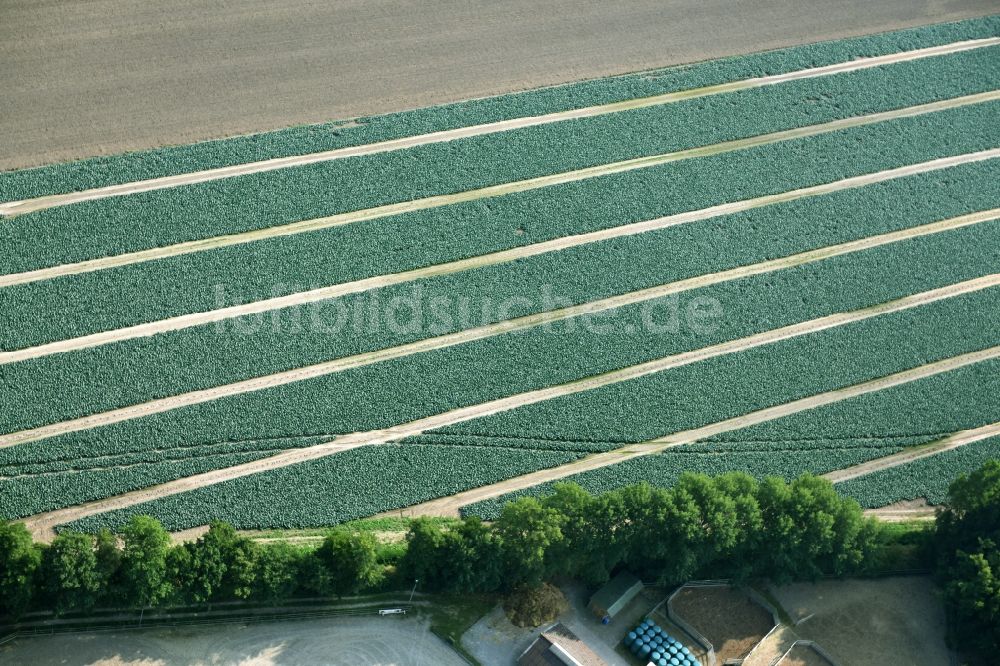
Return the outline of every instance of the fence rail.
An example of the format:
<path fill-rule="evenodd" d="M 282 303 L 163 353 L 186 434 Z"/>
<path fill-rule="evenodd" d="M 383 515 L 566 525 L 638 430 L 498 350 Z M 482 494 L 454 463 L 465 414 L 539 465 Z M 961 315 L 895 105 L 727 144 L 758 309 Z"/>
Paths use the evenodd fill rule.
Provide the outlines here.
<path fill-rule="evenodd" d="M 321 608 L 314 610 L 290 612 L 248 613 L 229 613 L 206 617 L 185 617 L 155 616 L 151 618 L 136 617 L 112 622 L 105 620 L 56 625 L 36 625 L 16 626 L 4 634 L 0 634 L 0 645 L 19 638 L 69 633 L 82 633 L 180 627 L 203 627 L 231 624 L 260 624 L 272 622 L 304 620 L 328 617 L 346 617 L 379 616 L 378 611 L 390 605 L 395 608 L 401 608 L 408 612 L 414 607 L 409 604 L 381 602 L 362 606 Z"/>

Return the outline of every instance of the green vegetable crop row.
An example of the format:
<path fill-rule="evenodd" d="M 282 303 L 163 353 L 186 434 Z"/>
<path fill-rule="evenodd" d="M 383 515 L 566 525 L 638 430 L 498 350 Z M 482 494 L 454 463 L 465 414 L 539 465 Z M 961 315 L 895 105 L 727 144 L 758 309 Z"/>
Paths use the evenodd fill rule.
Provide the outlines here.
<path fill-rule="evenodd" d="M 973 295 L 959 297 L 917 308 L 706 361 L 586 392 L 558 398 L 435 431 L 457 436 L 481 434 L 597 442 L 644 441 L 818 393 L 880 377 L 938 359 L 993 346 L 1000 342 L 1000 333 L 991 323 L 1000 305 L 1000 289 L 995 288 Z"/>
<path fill-rule="evenodd" d="M 683 180 L 688 196 L 678 202 L 669 174 L 627 182 L 618 177 L 500 198 L 485 209 L 480 203 L 462 204 L 414 215 L 411 225 L 402 215 L 388 227 L 358 225 L 80 275 L 0 289 L 0 349 L 17 349 L 193 312 L 204 311 L 381 274 L 389 274 L 478 254 L 641 220 L 700 206 L 695 196 L 718 202 L 719 177 L 756 169 L 765 183 L 732 179 L 741 188 L 726 200 L 806 185 L 834 177 L 831 172 L 806 176 L 818 155 L 827 155 L 844 176 L 865 172 L 853 159 L 854 143 L 819 145 L 817 154 L 797 156 L 787 168 L 765 166 L 768 151 L 696 161 L 675 167 L 672 175 Z M 645 274 L 655 283 L 750 263 L 1000 205 L 1000 160 L 991 160 L 688 224 L 632 238 L 559 252 L 551 258 L 518 262 L 528 266 L 559 262 L 585 262 L 610 248 L 634 258 L 616 271 L 626 276 Z M 949 130 L 955 150 L 973 149 L 958 126 Z M 927 136 L 917 132 L 905 139 L 915 145 L 927 145 Z M 893 152 L 892 144 L 876 139 L 870 148 Z M 921 160 L 931 154 L 910 149 L 906 159 Z M 51 313 L 24 321 L 23 311 Z M 660 262 L 661 252 L 669 252 L 671 262 Z"/>
<path fill-rule="evenodd" d="M 320 163 L 170 189 L 97 200 L 30 213 L 0 227 L 0 270 L 9 273 L 267 227 L 382 205 L 517 181 L 544 175 L 711 144 L 1000 88 L 1000 46 L 908 63 L 646 108 L 379 154 Z"/>
<path fill-rule="evenodd" d="M 940 504 L 947 501 L 949 484 L 961 474 L 971 473 L 988 461 L 1000 459 L 1000 437 L 993 437 L 895 467 L 881 470 L 837 484 L 836 488 L 840 493 L 855 498 L 864 508 L 880 508 L 900 501 L 924 498 L 931 504 Z"/>
<path fill-rule="evenodd" d="M 93 531 L 104 525 L 118 527 L 134 514 L 151 514 L 161 520 L 167 529 L 178 530 L 205 524 L 213 519 L 227 520 L 239 529 L 296 528 L 333 525 L 520 475 L 536 469 L 565 464 L 580 454 L 561 452 L 539 452 L 486 448 L 387 445 L 361 448 L 261 475 L 250 476 L 141 504 L 128 509 L 101 514 L 72 523 L 69 528 Z"/>
<path fill-rule="evenodd" d="M 671 486 L 683 470 L 713 474 L 740 469 L 759 477 L 775 475 L 792 478 L 803 472 L 821 474 L 882 457 L 909 447 L 933 441 L 953 432 L 976 427 L 1000 420 L 1000 405 L 995 397 L 1000 389 L 1000 361 L 988 361 L 902 385 L 867 394 L 710 438 L 700 443 L 671 449 L 662 454 L 639 458 L 565 478 L 596 493 L 643 481 L 659 486 Z M 490 519 L 497 516 L 505 503 L 524 495 L 540 496 L 551 492 L 552 484 L 545 483 L 464 507 L 463 513 Z M 873 487 L 892 494 L 894 486 L 876 480 L 851 487 Z"/>
<path fill-rule="evenodd" d="M 476 353 L 473 375 L 498 377 L 522 376 L 504 387 L 510 392 L 531 390 L 841 311 L 853 310 L 987 274 L 1000 265 L 1000 221 L 993 221 L 692 291 L 679 298 L 663 298 L 617 309 L 606 315 L 607 327 L 584 327 L 585 318 L 498 336 L 434 353 L 435 365 L 428 367 L 423 353 L 342 373 L 328 378 L 335 395 L 385 395 L 409 385 L 448 387 L 456 370 L 455 361 Z M 267 320 L 256 335 L 245 335 L 213 325 L 1 366 L 0 381 L 11 388 L 0 395 L 0 429 L 11 432 L 250 378 L 431 336 L 435 331 L 433 322 L 395 334 L 387 326 L 334 333 L 307 323 L 301 332 L 290 331 L 290 321 L 278 326 Z M 442 278 L 424 286 L 423 303 L 461 294 L 476 312 L 486 303 L 523 296 L 531 298 L 531 310 L 545 309 L 543 291 L 574 301 L 659 284 L 662 273 L 656 266 L 670 251 L 670 243 L 640 243 L 625 238 L 580 263 L 549 255 L 513 266 Z M 687 321 L 689 310 L 706 299 L 715 299 L 724 312 L 708 332 Z M 466 392 L 447 391 L 433 402 L 445 409 L 455 403 L 469 404 L 496 397 L 493 390 L 473 386 Z M 677 331 L 652 334 L 644 324 L 651 312 L 665 325 L 675 318 Z M 348 431 L 376 427 L 359 414 L 341 422 Z M 620 256 L 636 256 L 635 271 L 621 269 Z M 354 303 L 370 306 L 369 294 L 348 298 L 350 313 Z M 457 318 L 463 303 L 452 298 L 446 311 Z M 587 275 L 604 275 L 604 285 L 596 289 Z M 411 286 L 386 291 L 408 296 Z M 533 373 L 521 373 L 521 364 L 532 364 Z"/>
<path fill-rule="evenodd" d="M 55 193 L 85 189 L 284 156 L 303 154 L 525 116 L 542 114 L 820 66 L 866 57 L 1000 35 L 1000 17 L 988 17 L 843 40 L 801 46 L 616 77 L 611 77 L 483 99 L 359 119 L 353 124 L 334 122 L 296 127 L 229 139 L 144 151 L 0 174 L 0 200 L 9 201 Z"/>
<path fill-rule="evenodd" d="M 199 473 L 252 461 L 272 455 L 271 450 L 252 453 L 224 454 L 154 463 L 139 463 L 128 466 L 73 471 L 21 478 L 0 478 L 0 496 L 4 499 L 0 511 L 0 519 L 15 519 L 70 505 L 111 496 Z"/>
<path fill-rule="evenodd" d="M 127 466 L 140 464 L 172 461 L 234 453 L 275 452 L 292 448 L 308 447 L 329 440 L 329 437 L 294 437 L 232 442 L 223 442 L 194 446 L 174 446 L 166 448 L 156 448 L 133 453 L 84 457 L 78 455 L 68 459 L 53 459 L 37 463 L 0 465 L 0 478 L 19 477 Z"/>
<path fill-rule="evenodd" d="M 547 449 L 556 449 L 560 438 L 574 456 L 587 443 L 649 439 L 885 375 L 929 362 L 998 344 L 1000 334 L 988 323 L 1000 306 L 1000 290 L 958 298 L 710 360 L 480 420 L 480 427 L 489 420 L 490 434 L 543 437 Z M 0 462 L 9 464 L 145 450 L 153 440 L 161 447 L 172 443 L 217 441 L 222 435 L 233 439 L 354 430 L 383 427 L 453 407 L 456 395 L 469 403 L 515 391 L 522 378 L 532 379 L 538 362 L 527 350 L 511 355 L 511 369 L 501 373 L 481 370 L 482 356 L 476 353 L 448 360 L 449 377 L 444 383 L 406 383 L 406 378 L 423 376 L 420 372 L 402 374 L 388 363 L 382 380 L 370 386 L 346 387 L 338 381 L 315 381 L 222 400 L 151 417 L 1 450 Z M 295 475 L 299 465 L 287 469 L 252 475 L 241 488 L 260 487 L 279 494 L 290 492 L 280 481 Z M 563 361 L 574 370 L 596 351 L 572 341 Z M 440 362 L 432 352 L 418 355 L 428 372 Z M 492 450 L 480 439 L 469 438 L 475 445 L 462 447 L 469 451 Z M 490 483 L 491 471 L 483 467 L 480 484 Z M 366 484 L 362 474 L 343 477 Z"/>

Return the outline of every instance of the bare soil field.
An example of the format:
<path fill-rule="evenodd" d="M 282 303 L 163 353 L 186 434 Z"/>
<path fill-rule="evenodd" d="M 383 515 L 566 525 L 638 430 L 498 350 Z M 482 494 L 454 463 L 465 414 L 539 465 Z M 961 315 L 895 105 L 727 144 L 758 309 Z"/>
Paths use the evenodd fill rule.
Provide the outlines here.
<path fill-rule="evenodd" d="M 880 666 L 886 664 L 902 664 L 936 666 L 949 663 L 949 652 L 944 642 L 945 630 L 944 612 L 929 577 L 899 577 L 874 580 L 825 581 L 816 584 L 802 583 L 772 589 L 773 594 L 797 624 L 794 630 L 799 637 L 812 640 L 821 646 L 839 663 L 855 666 Z"/>
<path fill-rule="evenodd" d="M 438 0 L 416 6 L 396 0 L 376 4 L 355 0 L 333 3 L 179 0 L 157 3 L 105 0 L 83 3 L 38 3 L 31 0 L 5 1 L 0 31 L 0 116 L 0 169 L 28 167 L 51 162 L 228 136 L 299 124 L 394 111 L 541 86 L 718 57 L 990 14 L 997 10 L 993 0 L 956 0 L 943 4 L 910 0 L 789 3 L 773 0 L 750 3 L 639 0 L 625 4 L 597 0 L 456 4 Z"/>
<path fill-rule="evenodd" d="M 56 664 L 70 665 L 85 664 L 112 666 L 136 665 L 149 666 L 172 664 L 239 664 L 243 666 L 265 666 L 279 664 L 379 665 L 462 666 L 466 662 L 418 620 L 395 618 L 342 618 L 250 625 L 231 625 L 203 628 L 70 634 L 17 640 L 0 648 L 0 662 L 22 666 Z"/>
<path fill-rule="evenodd" d="M 772 629 L 774 623 L 770 613 L 754 602 L 744 593 L 737 589 L 723 586 L 691 587 L 683 589 L 672 601 L 674 611 L 701 633 L 713 644 L 718 662 L 723 664 L 726 660 L 742 658 Z"/>

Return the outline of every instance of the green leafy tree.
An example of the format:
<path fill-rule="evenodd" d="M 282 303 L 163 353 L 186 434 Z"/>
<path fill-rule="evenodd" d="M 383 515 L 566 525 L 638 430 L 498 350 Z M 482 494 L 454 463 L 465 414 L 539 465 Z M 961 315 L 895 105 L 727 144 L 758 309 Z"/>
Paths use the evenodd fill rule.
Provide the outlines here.
<path fill-rule="evenodd" d="M 539 501 L 531 497 L 523 497 L 506 505 L 493 526 L 502 546 L 505 573 L 504 584 L 510 588 L 524 584 L 530 587 L 537 587 L 553 572 L 551 558 L 546 557 L 548 550 L 563 539 L 562 528 L 564 518 L 557 510 L 543 506 Z"/>
<path fill-rule="evenodd" d="M 563 575 L 583 578 L 589 582 L 602 582 L 608 579 L 608 569 L 604 560 L 609 548 L 609 535 L 601 532 L 596 509 L 600 502 L 576 483 L 559 483 L 554 486 L 554 493 L 542 500 L 543 507 L 556 511 L 561 516 L 560 529 L 563 537 L 549 546 L 546 556 L 550 563 L 548 569 L 557 568 Z"/>
<path fill-rule="evenodd" d="M 443 590 L 455 573 L 449 569 L 456 563 L 444 561 L 442 550 L 446 538 L 442 529 L 427 518 L 416 518 L 411 522 L 406 535 L 407 548 L 400 565 L 406 580 L 419 579 L 423 584 L 423 589 L 432 590 Z"/>
<path fill-rule="evenodd" d="M 717 569 L 724 572 L 726 577 L 740 582 L 754 576 L 761 534 L 763 529 L 763 515 L 757 496 L 759 484 L 753 477 L 741 472 L 730 472 L 714 478 L 713 484 L 720 495 L 726 498 L 726 504 L 732 508 L 732 532 L 726 543 L 718 544 L 717 561 Z"/>
<path fill-rule="evenodd" d="M 96 555 L 94 537 L 77 532 L 63 532 L 57 536 L 46 550 L 43 559 L 44 584 L 57 612 L 90 610 L 96 605 L 102 590 L 102 582 Z"/>
<path fill-rule="evenodd" d="M 989 461 L 970 475 L 961 475 L 950 485 L 948 506 L 937 518 L 935 539 L 936 547 L 937 574 L 944 588 L 946 607 L 949 619 L 949 633 L 952 641 L 986 663 L 990 663 L 1000 651 L 1000 461 Z"/>
<path fill-rule="evenodd" d="M 358 533 L 339 528 L 330 532 L 316 552 L 319 561 L 323 563 L 329 574 L 330 590 L 339 596 L 357 593 L 361 590 L 372 586 L 378 582 L 380 571 L 378 564 L 375 538 L 369 533 Z"/>
<path fill-rule="evenodd" d="M 0 614 L 7 614 L 17 617 L 28 608 L 35 593 L 35 577 L 41 563 L 42 550 L 33 543 L 30 533 L 22 523 L 0 521 Z"/>
<path fill-rule="evenodd" d="M 257 568 L 256 579 L 257 595 L 267 600 L 275 601 L 292 597 L 298 590 L 303 561 L 306 557 L 313 558 L 311 553 L 305 554 L 302 549 L 284 541 L 280 541 L 260 549 L 256 561 Z"/>
<path fill-rule="evenodd" d="M 156 605 L 171 597 L 174 591 L 167 574 L 167 555 L 170 549 L 170 537 L 159 521 L 149 516 L 134 516 L 127 524 L 123 530 L 124 551 L 121 566 L 122 580 L 128 602 L 139 607 L 148 607 Z"/>
<path fill-rule="evenodd" d="M 99 603 L 112 604 L 120 602 L 122 597 L 121 580 L 121 572 L 122 552 L 119 546 L 117 537 L 107 528 L 102 528 L 95 537 L 95 555 L 98 579 L 101 590 L 99 597 Z"/>
<path fill-rule="evenodd" d="M 449 592 L 493 592 L 499 589 L 503 574 L 502 553 L 498 542 L 491 528 L 475 517 L 465 517 L 461 523 L 442 532 L 440 544 L 438 548 L 437 577 L 441 590 Z"/>
<path fill-rule="evenodd" d="M 324 560 L 320 557 L 318 549 L 307 554 L 299 563 L 298 574 L 299 578 L 298 583 L 303 592 L 308 595 L 324 597 L 333 594 L 332 581 L 332 575 Z"/>
<path fill-rule="evenodd" d="M 196 541 L 183 544 L 182 548 L 188 553 L 186 557 L 179 557 L 174 567 L 185 595 L 194 603 L 206 603 L 219 600 L 248 598 L 253 591 L 257 552 L 257 548 L 253 541 L 237 534 L 233 526 L 216 520 L 210 525 L 209 530 Z"/>

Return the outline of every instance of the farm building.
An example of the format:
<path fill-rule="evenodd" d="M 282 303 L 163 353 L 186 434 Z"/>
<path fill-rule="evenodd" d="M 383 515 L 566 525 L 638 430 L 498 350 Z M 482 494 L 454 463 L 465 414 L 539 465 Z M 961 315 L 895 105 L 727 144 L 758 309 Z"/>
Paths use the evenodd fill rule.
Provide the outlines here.
<path fill-rule="evenodd" d="M 627 572 L 622 572 L 608 582 L 593 595 L 589 603 L 589 607 L 594 614 L 601 618 L 607 617 L 612 618 L 633 599 L 643 588 L 642 581 L 632 574 Z"/>
<path fill-rule="evenodd" d="M 571 631 L 561 624 L 557 623 L 542 632 L 540 636 L 522 653 L 517 662 L 519 666 L 607 666 L 606 662 L 602 659 Z"/>

